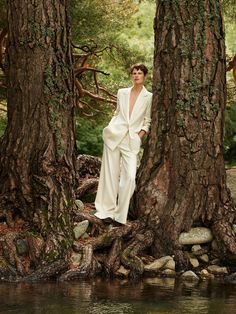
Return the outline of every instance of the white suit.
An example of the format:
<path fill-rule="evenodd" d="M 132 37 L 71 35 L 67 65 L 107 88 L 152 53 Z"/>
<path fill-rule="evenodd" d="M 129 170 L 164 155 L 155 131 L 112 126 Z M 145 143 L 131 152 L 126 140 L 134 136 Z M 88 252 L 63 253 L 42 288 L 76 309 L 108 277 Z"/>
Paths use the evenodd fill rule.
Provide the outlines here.
<path fill-rule="evenodd" d="M 130 118 L 129 115 L 129 104 L 131 88 L 124 88 L 119 90 L 117 96 L 117 108 L 108 126 L 104 128 L 103 133 L 104 147 L 101 170 L 97 194 L 95 201 L 95 206 L 97 211 L 95 214 L 98 218 L 102 219 L 110 217 L 115 220 L 123 224 L 126 224 L 130 199 L 135 189 L 135 180 L 137 164 L 137 154 L 140 150 L 141 140 L 138 134 L 141 130 L 148 132 L 151 120 L 151 111 L 152 93 L 148 92 L 144 86 L 136 100 Z"/>

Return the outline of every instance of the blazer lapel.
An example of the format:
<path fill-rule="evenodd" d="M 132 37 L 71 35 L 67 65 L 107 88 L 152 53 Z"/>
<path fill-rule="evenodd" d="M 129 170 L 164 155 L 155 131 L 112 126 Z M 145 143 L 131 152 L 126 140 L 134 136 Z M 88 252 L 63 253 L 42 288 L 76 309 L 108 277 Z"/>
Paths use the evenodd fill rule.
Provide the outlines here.
<path fill-rule="evenodd" d="M 131 88 L 132 87 L 128 88 L 124 91 L 123 97 L 124 97 L 122 102 L 123 108 L 122 107 L 124 116 L 128 122 L 129 120 L 129 106 L 130 96 Z"/>
<path fill-rule="evenodd" d="M 145 98 L 148 94 L 148 93 L 145 87 L 143 85 L 143 88 L 138 96 L 134 105 L 133 110 L 131 114 L 130 121 L 134 119 L 136 114 L 137 111 L 138 113 L 140 106 L 142 106 L 143 105 Z M 129 117 L 129 105 L 128 106 L 128 119 Z M 127 103 L 129 104 L 129 102 Z"/>

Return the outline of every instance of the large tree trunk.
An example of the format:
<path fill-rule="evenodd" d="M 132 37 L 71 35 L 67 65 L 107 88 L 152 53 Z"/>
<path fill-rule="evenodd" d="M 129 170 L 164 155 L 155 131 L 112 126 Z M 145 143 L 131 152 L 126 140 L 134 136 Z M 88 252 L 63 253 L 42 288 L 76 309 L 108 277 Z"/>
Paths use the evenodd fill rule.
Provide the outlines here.
<path fill-rule="evenodd" d="M 63 255 L 72 242 L 72 208 L 74 200 L 75 163 L 74 152 L 75 139 L 74 128 L 73 75 L 68 23 L 67 0 L 61 1 L 50 0 L 20 2 L 22 1 L 8 0 L 8 25 L 9 29 L 7 49 L 8 101 L 8 125 L 1 143 L 0 154 L 0 216 L 13 226 L 16 218 L 21 216 L 28 225 L 28 230 L 33 230 L 35 234 L 43 238 L 42 251 L 39 260 L 54 260 Z"/>
<path fill-rule="evenodd" d="M 224 112 L 226 100 L 225 57 L 224 34 L 220 5 L 219 1 L 204 0 L 194 1 L 170 1 L 158 0 L 157 11 L 155 21 L 155 46 L 152 121 L 151 130 L 138 174 L 137 189 L 133 202 L 137 217 L 141 217 L 146 220 L 148 227 L 155 230 L 155 238 L 153 250 L 156 255 L 171 254 L 178 254 L 181 250 L 178 240 L 180 233 L 195 225 L 206 225 L 211 227 L 224 252 L 236 253 L 236 247 L 235 236 L 232 230 L 232 223 L 235 216 L 235 211 L 229 191 L 226 185 L 226 175 L 223 157 L 223 138 Z"/>

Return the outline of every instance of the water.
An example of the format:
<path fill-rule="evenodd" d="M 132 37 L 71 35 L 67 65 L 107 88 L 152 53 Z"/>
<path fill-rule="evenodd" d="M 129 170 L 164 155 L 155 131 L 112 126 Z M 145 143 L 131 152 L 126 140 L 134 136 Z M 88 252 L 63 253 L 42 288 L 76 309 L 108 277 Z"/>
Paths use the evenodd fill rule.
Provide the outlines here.
<path fill-rule="evenodd" d="M 180 282 L 174 279 L 163 279 L 154 278 L 132 283 L 125 280 L 121 281 L 109 281 L 105 279 L 99 279 L 91 281 L 60 283 L 51 282 L 34 284 L 12 284 L 0 283 L 0 313 L 8 314 L 12 313 L 17 314 L 126 314 L 227 314 L 231 314 L 236 313 L 236 290 L 234 285 L 227 285 L 219 281 L 194 283 L 186 283 Z"/>

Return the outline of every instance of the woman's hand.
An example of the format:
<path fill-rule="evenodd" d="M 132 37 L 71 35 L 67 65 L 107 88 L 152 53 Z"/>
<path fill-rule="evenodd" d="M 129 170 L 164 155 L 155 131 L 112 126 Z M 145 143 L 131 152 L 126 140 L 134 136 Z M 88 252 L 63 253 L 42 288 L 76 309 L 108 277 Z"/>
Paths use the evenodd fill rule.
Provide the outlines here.
<path fill-rule="evenodd" d="M 144 130 L 140 130 L 138 134 L 141 139 L 145 136 L 146 132 Z"/>

